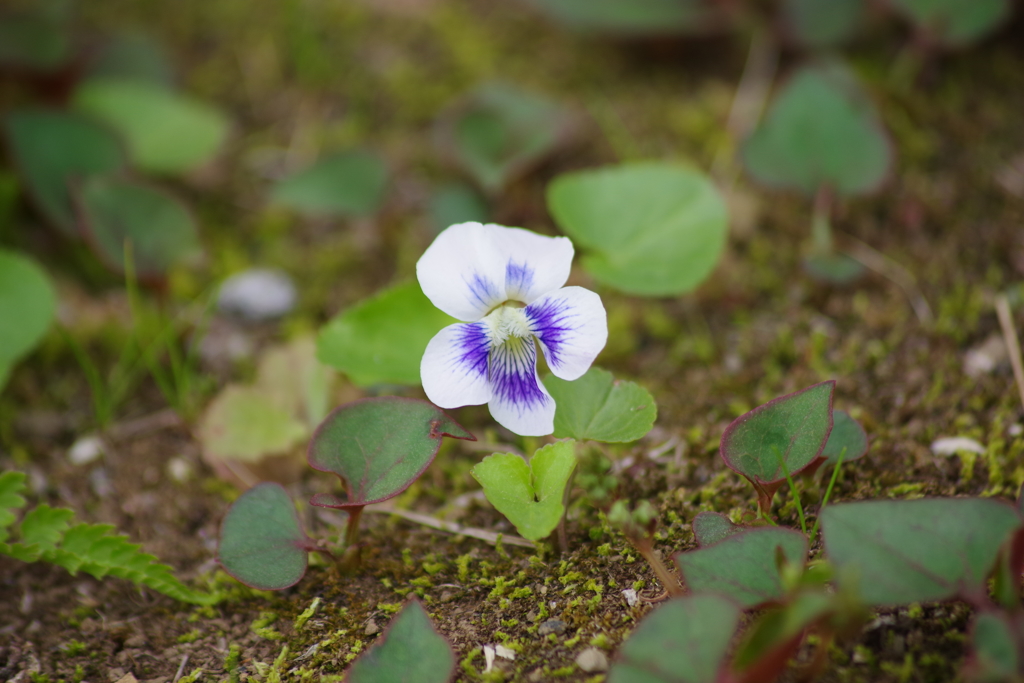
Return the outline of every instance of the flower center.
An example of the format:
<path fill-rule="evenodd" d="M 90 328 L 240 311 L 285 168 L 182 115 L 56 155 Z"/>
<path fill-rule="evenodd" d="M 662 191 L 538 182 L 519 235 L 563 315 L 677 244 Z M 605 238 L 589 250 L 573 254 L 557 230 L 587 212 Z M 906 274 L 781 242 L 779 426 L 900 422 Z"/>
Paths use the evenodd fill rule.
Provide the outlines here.
<path fill-rule="evenodd" d="M 493 344 L 500 345 L 511 339 L 523 339 L 531 337 L 530 325 L 525 313 L 525 309 L 509 305 L 502 305 L 495 309 L 484 318 L 482 322 L 486 324 L 490 338 Z"/>

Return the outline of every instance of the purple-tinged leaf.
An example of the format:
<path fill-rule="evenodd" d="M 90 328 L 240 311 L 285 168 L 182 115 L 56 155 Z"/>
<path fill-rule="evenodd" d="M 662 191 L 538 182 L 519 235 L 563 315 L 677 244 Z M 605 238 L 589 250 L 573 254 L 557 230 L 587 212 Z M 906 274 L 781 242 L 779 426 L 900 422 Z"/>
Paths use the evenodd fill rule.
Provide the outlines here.
<path fill-rule="evenodd" d="M 619 651 L 618 658 L 608 675 L 608 683 L 715 683 L 723 678 L 725 656 L 739 622 L 741 610 L 734 602 L 717 595 L 698 595 L 669 600 L 646 616 Z"/>
<path fill-rule="evenodd" d="M 398 397 L 379 397 L 359 400 L 342 406 L 330 414 L 316 430 L 308 448 L 308 462 L 315 470 L 337 474 L 346 485 L 347 496 L 344 500 L 331 494 L 317 494 L 310 501 L 315 506 L 351 509 L 386 500 L 399 494 L 421 475 L 433 460 L 444 436 L 475 441 L 473 436 L 439 408 L 425 401 Z"/>
<path fill-rule="evenodd" d="M 757 681 L 774 680 L 783 670 L 800 645 L 807 629 L 829 615 L 836 607 L 835 597 L 821 591 L 802 591 L 781 607 L 770 610 L 761 615 L 746 634 L 733 659 L 733 666 L 743 672 L 740 681 Z"/>
<path fill-rule="evenodd" d="M 730 424 L 722 436 L 720 450 L 726 465 L 749 480 L 758 492 L 759 504 L 766 513 L 774 493 L 786 479 L 786 471 L 793 476 L 810 465 L 821 455 L 833 426 L 832 403 L 835 381 L 830 380 L 773 400 L 739 417 Z"/>
<path fill-rule="evenodd" d="M 986 581 L 995 566 L 1000 550 L 1013 532 L 1022 526 L 1022 517 L 1015 507 L 996 500 L 975 498 L 907 500 L 903 501 L 866 501 L 829 505 L 820 513 L 826 555 L 837 568 L 839 583 L 850 582 L 866 603 L 873 605 L 894 605 L 962 597 L 969 600 L 987 601 Z"/>
<path fill-rule="evenodd" d="M 266 590 L 279 590 L 295 584 L 302 578 L 307 568 L 308 551 L 316 549 L 314 543 L 304 533 L 293 503 L 283 487 L 275 483 L 261 483 L 243 494 L 233 503 L 222 523 L 218 559 L 227 572 L 236 579 L 254 588 Z"/>
<path fill-rule="evenodd" d="M 1020 681 L 1024 670 L 1021 654 L 1024 650 L 1020 630 L 1022 626 L 1020 616 L 1002 612 L 988 611 L 978 615 L 972 625 L 971 638 L 973 649 L 968 658 L 964 673 L 967 680 L 981 682 L 1010 681 Z"/>
<path fill-rule="evenodd" d="M 346 683 L 445 683 L 451 679 L 455 668 L 455 657 L 447 641 L 434 628 L 429 617 L 420 602 L 414 598 L 398 613 L 382 636 L 382 640 L 355 661 L 347 673 Z"/>
<path fill-rule="evenodd" d="M 714 593 L 727 596 L 746 609 L 782 600 L 787 592 L 779 568 L 779 549 L 787 562 L 803 566 L 807 559 L 808 541 L 804 535 L 794 530 L 772 527 L 765 527 L 746 530 L 723 539 L 711 546 L 678 554 L 675 558 L 686 585 L 693 594 Z"/>
<path fill-rule="evenodd" d="M 837 463 L 841 453 L 844 463 L 861 458 L 868 452 L 868 438 L 862 426 L 844 410 L 833 410 L 833 428 L 821 456 L 825 458 L 825 465 L 833 465 Z"/>
<path fill-rule="evenodd" d="M 738 533 L 743 531 L 745 527 L 733 523 L 727 516 L 716 512 L 705 511 L 698 514 L 692 522 L 692 528 L 697 542 L 700 547 L 706 547 Z"/>

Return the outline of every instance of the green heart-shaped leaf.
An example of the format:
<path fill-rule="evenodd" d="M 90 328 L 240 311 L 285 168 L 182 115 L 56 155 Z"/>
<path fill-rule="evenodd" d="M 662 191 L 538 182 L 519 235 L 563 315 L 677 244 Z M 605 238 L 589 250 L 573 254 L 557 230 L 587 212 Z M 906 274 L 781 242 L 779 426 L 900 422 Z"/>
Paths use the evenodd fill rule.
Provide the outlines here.
<path fill-rule="evenodd" d="M 435 307 L 422 292 L 417 282 L 409 281 L 384 290 L 346 310 L 321 329 L 317 341 L 317 357 L 320 361 L 345 373 L 356 385 L 367 386 L 382 383 L 420 385 L 420 361 L 429 342 L 443 327 L 458 322 Z"/>
<path fill-rule="evenodd" d="M 833 410 L 833 427 L 821 456 L 826 459 L 823 465 L 836 465 L 841 453 L 843 457 L 843 462 L 859 459 L 867 453 L 868 447 L 868 438 L 862 426 L 844 410 Z"/>
<path fill-rule="evenodd" d="M 544 380 L 544 384 L 555 401 L 554 436 L 558 438 L 568 438 L 618 443 L 638 440 L 649 432 L 657 416 L 657 406 L 651 394 L 641 386 L 632 382 L 615 380 L 611 372 L 593 367 L 575 381 L 566 381 L 551 375 Z"/>
<path fill-rule="evenodd" d="M 608 683 L 715 683 L 720 680 L 725 666 L 725 657 L 739 622 L 741 610 L 734 602 L 717 595 L 700 595 L 673 599 L 658 607 L 642 620 L 620 649 L 619 659 L 609 672 Z"/>
<path fill-rule="evenodd" d="M 447 683 L 454 673 L 455 657 L 447 641 L 434 628 L 428 615 L 418 600 L 413 599 L 394 618 L 380 641 L 355 661 L 347 672 L 345 680 L 349 683 Z"/>
<path fill-rule="evenodd" d="M 773 400 L 739 417 L 728 426 L 721 439 L 720 452 L 727 466 L 746 477 L 758 491 L 762 509 L 767 510 L 775 491 L 786 479 L 786 469 L 792 476 L 812 464 L 821 455 L 832 429 L 832 403 L 835 381 L 831 380 Z"/>
<path fill-rule="evenodd" d="M 991 31 L 1009 16 L 1013 4 L 1008 0 L 888 0 L 891 4 L 915 23 L 918 27 L 943 43 L 952 46 L 960 46 L 976 41 Z"/>
<path fill-rule="evenodd" d="M 142 169 L 158 173 L 179 173 L 191 170 L 210 160 L 217 152 L 227 137 L 229 123 L 221 112 L 204 103 L 174 92 L 157 83 L 134 79 L 101 78 L 88 81 L 79 87 L 74 96 L 74 103 L 77 108 L 108 123 L 125 137 L 132 160 Z"/>
<path fill-rule="evenodd" d="M 509 453 L 496 453 L 487 457 L 472 469 L 471 473 L 481 485 L 487 498 L 495 508 L 511 521 L 523 537 L 535 541 L 545 538 L 555 529 L 564 512 L 564 491 L 576 464 L 574 440 L 566 440 L 550 444 L 536 451 L 528 465 L 520 456 Z"/>
<path fill-rule="evenodd" d="M 121 145 L 112 131 L 81 115 L 61 111 L 40 109 L 29 109 L 12 112 L 5 118 L 4 127 L 12 159 L 28 193 L 47 220 L 67 236 L 77 236 L 75 213 L 70 192 L 73 186 L 91 176 L 114 173 L 122 169 L 125 162 Z"/>
<path fill-rule="evenodd" d="M 140 281 L 160 280 L 172 265 L 197 252 L 199 248 L 197 229 L 193 217 L 183 205 L 164 191 L 132 181 L 109 178 L 93 178 L 83 182 L 78 192 L 83 227 L 90 245 L 102 261 L 117 272 L 124 272 L 125 244 L 130 243 L 135 272 Z"/>
<path fill-rule="evenodd" d="M 745 530 L 745 527 L 732 523 L 728 517 L 719 513 L 708 511 L 700 512 L 693 520 L 692 529 L 699 547 L 706 547 Z"/>
<path fill-rule="evenodd" d="M 232 505 L 222 524 L 217 558 L 228 573 L 246 585 L 263 590 L 281 590 L 297 583 L 306 571 L 309 550 L 315 549 L 315 545 L 304 533 L 294 505 L 283 487 L 275 483 L 261 483 L 241 495 Z"/>
<path fill-rule="evenodd" d="M 724 248 L 728 224 L 727 210 L 720 193 L 703 173 L 687 167 L 668 163 L 649 162 L 613 166 L 561 175 L 547 188 L 548 209 L 561 229 L 587 250 L 582 262 L 585 269 L 602 283 L 628 293 L 649 296 L 668 296 L 680 294 L 696 288 L 713 270 Z"/>
<path fill-rule="evenodd" d="M 280 181 L 271 192 L 271 202 L 309 214 L 329 216 L 355 216 L 370 215 L 377 210 L 383 200 L 388 178 L 388 171 L 383 161 L 375 154 L 363 151 L 352 151 L 330 155 L 312 166 Z"/>
<path fill-rule="evenodd" d="M 770 187 L 790 188 L 812 196 L 822 187 L 828 187 L 843 195 L 854 195 L 875 189 L 883 182 L 892 161 L 892 149 L 872 103 L 846 68 L 837 62 L 800 68 L 777 94 L 761 124 L 743 145 L 742 156 L 748 170 L 756 180 Z"/>
<path fill-rule="evenodd" d="M 961 498 L 957 499 L 926 499 L 906 501 L 880 500 L 829 505 L 821 513 L 821 522 L 827 557 L 837 566 L 839 579 L 854 583 L 864 601 L 872 605 L 894 605 L 939 600 L 980 594 L 995 564 L 1000 549 L 1011 533 L 1022 526 L 1021 516 L 1015 507 L 992 499 Z"/>
<path fill-rule="evenodd" d="M 47 275 L 34 261 L 15 252 L 0 249 L 0 368 L 8 368 L 37 345 L 48 329 L 55 314 L 56 304 L 56 295 Z M 4 384 L 5 377 L 0 377 L 0 390 Z M 7 373 L 0 371 L 0 376 Z"/>
<path fill-rule="evenodd" d="M 380 397 L 359 400 L 340 407 L 330 414 L 317 429 L 309 445 L 308 462 L 315 470 L 337 474 L 346 484 L 347 498 L 343 500 L 329 494 L 316 494 L 310 502 L 315 505 L 342 509 L 355 508 L 386 500 L 401 493 L 430 465 L 438 450 L 443 437 L 470 440 L 476 439 L 439 408 L 425 401 L 396 397 Z"/>
<path fill-rule="evenodd" d="M 675 556 L 686 585 L 694 594 L 715 593 L 727 596 L 746 608 L 782 600 L 786 594 L 778 564 L 777 549 L 780 547 L 787 562 L 802 565 L 807 561 L 808 539 L 798 531 L 780 528 L 754 528 L 731 535 L 708 547 L 681 553 Z"/>

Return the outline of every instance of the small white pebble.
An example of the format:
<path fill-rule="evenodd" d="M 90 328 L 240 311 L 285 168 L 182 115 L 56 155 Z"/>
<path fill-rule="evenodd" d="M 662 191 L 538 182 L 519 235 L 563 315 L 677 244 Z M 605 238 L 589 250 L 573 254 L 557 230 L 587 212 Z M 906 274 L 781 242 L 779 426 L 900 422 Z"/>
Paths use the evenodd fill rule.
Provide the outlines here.
<path fill-rule="evenodd" d="M 78 438 L 68 451 L 68 458 L 71 463 L 75 465 L 82 465 L 90 463 L 101 457 L 105 453 L 104 444 L 98 435 L 88 435 Z"/>
<path fill-rule="evenodd" d="M 515 652 L 511 649 L 498 643 L 495 647 L 495 651 L 496 655 L 505 659 L 510 660 L 515 660 Z"/>
<path fill-rule="evenodd" d="M 170 459 L 167 464 L 167 472 L 171 479 L 179 483 L 184 483 L 190 479 L 192 474 L 192 465 L 184 458 L 179 456 Z"/>
<path fill-rule="evenodd" d="M 639 598 L 636 590 L 632 589 L 627 589 L 622 591 L 622 594 L 627 602 L 628 606 L 633 607 L 638 603 Z"/>
<path fill-rule="evenodd" d="M 595 647 L 591 647 L 584 650 L 577 656 L 575 661 L 579 668 L 585 672 L 590 673 L 604 671 L 608 670 L 608 660 L 606 656 L 602 651 Z"/>
<path fill-rule="evenodd" d="M 1008 431 L 1008 435 L 1015 437 L 1020 436 L 1024 431 L 1024 427 L 1020 423 L 1016 423 L 1009 426 Z"/>
<path fill-rule="evenodd" d="M 963 363 L 963 371 L 968 377 L 975 378 L 991 373 L 1002 363 L 1008 359 L 1008 352 L 1004 341 L 1000 335 L 994 334 L 980 344 L 970 349 L 965 353 Z"/>
<path fill-rule="evenodd" d="M 249 320 L 258 321 L 268 320 L 282 316 L 289 312 L 295 307 L 297 300 L 296 286 L 288 275 L 278 270 L 253 268 L 236 274 L 225 280 L 220 289 L 217 302 L 219 310 L 237 315 Z"/>
<path fill-rule="evenodd" d="M 931 450 L 934 454 L 942 456 L 949 456 L 954 455 L 958 452 L 963 451 L 971 452 L 977 454 L 985 454 L 985 447 L 976 440 L 966 437 L 943 437 L 934 441 L 931 445 Z"/>

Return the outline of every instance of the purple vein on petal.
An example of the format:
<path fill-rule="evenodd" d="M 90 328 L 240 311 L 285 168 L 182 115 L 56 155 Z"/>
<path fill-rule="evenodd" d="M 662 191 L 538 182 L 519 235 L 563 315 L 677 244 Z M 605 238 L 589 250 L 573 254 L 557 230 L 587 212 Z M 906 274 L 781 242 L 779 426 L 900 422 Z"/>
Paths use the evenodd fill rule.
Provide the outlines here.
<path fill-rule="evenodd" d="M 474 272 L 472 276 L 464 279 L 470 294 L 470 300 L 474 301 L 485 310 L 498 303 L 501 298 L 499 295 L 497 287 L 490 279 L 482 275 L 478 272 Z"/>
<path fill-rule="evenodd" d="M 514 299 L 523 299 L 533 285 L 534 275 L 534 270 L 524 262 L 520 264 L 511 259 L 506 263 L 505 280 L 506 293 L 508 297 Z"/>
<path fill-rule="evenodd" d="M 533 332 L 547 348 L 546 357 L 549 365 L 556 368 L 562 364 L 562 357 L 565 343 L 575 328 L 571 323 L 573 318 L 577 317 L 572 306 L 566 301 L 556 298 L 547 298 L 542 301 L 526 307 L 525 313 Z"/>
<path fill-rule="evenodd" d="M 536 349 L 532 338 L 509 337 L 502 345 L 495 347 L 490 355 L 490 382 L 495 400 L 515 406 L 520 414 L 544 404 L 551 399 L 540 389 L 536 375 Z"/>

